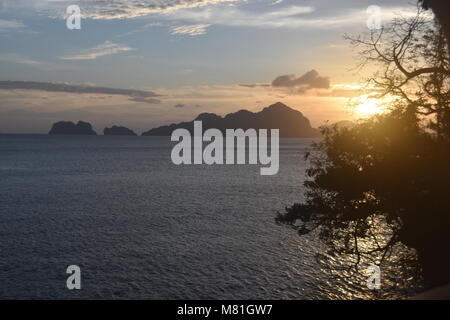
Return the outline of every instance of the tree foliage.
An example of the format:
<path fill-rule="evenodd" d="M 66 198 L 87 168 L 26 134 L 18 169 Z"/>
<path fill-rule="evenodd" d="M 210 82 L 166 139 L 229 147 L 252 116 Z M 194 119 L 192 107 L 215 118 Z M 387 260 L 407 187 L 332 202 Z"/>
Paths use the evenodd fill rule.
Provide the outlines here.
<path fill-rule="evenodd" d="M 321 238 L 328 246 L 330 255 L 354 256 L 353 267 L 357 268 L 363 259 L 381 265 L 399 243 L 416 249 L 427 280 L 434 284 L 450 281 L 447 271 L 450 267 L 450 197 L 447 187 L 450 180 L 450 111 L 449 107 L 450 85 L 450 71 L 446 40 L 438 24 L 419 9 L 414 18 L 399 18 L 378 32 L 355 38 L 348 37 L 353 45 L 360 48 L 361 66 L 376 65 L 378 72 L 367 81 L 373 95 L 379 98 L 389 96 L 392 101 L 388 112 L 360 121 L 353 126 L 344 128 L 332 127 L 322 128 L 324 139 L 316 144 L 307 156 L 312 166 L 307 170 L 305 202 L 295 204 L 277 217 L 276 222 L 291 225 L 302 235 L 317 229 Z"/>

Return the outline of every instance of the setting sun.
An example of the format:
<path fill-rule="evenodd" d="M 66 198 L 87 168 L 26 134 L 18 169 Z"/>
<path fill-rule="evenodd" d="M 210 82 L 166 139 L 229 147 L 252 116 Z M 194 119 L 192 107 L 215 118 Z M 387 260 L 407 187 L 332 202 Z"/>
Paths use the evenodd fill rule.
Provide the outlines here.
<path fill-rule="evenodd" d="M 384 107 L 380 105 L 380 101 L 376 99 L 366 99 L 365 101 L 360 104 L 356 105 L 355 110 L 358 116 L 365 117 L 371 116 L 377 114 L 384 112 Z"/>

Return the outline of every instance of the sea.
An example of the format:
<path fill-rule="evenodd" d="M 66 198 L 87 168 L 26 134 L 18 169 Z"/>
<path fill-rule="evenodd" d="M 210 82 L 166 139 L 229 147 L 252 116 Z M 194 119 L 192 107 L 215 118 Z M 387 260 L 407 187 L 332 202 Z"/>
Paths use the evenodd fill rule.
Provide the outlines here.
<path fill-rule="evenodd" d="M 294 229 L 274 223 L 276 214 L 292 204 L 303 200 L 305 171 L 308 165 L 304 157 L 314 139 L 281 139 L 279 173 L 273 176 L 260 176 L 260 165 L 174 165 L 170 157 L 173 144 L 167 137 L 16 135 L 0 135 L 0 299 L 349 299 L 374 297 L 364 277 L 345 282 L 326 271 L 316 258 L 326 250 L 317 235 L 299 236 Z M 81 290 L 69 290 L 67 286 L 67 268 L 73 265 L 80 267 Z"/>

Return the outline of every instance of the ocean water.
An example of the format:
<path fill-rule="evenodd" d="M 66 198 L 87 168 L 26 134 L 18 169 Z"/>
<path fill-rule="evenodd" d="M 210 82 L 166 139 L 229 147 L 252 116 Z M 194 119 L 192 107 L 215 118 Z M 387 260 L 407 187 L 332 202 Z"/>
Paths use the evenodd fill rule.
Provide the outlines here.
<path fill-rule="evenodd" d="M 277 176 L 260 176 L 258 166 L 176 166 L 170 161 L 171 144 L 169 137 L 0 135 L 0 298 L 80 299 L 311 299 L 348 298 L 364 296 L 365 283 L 343 284 L 320 268 L 314 256 L 323 250 L 315 236 L 299 237 L 294 230 L 274 224 L 276 212 L 302 198 L 305 163 L 303 156 L 312 139 L 280 139 L 280 170 Z M 66 267 L 77 264 L 81 268 L 82 290 L 68 290 L 66 286 Z"/>

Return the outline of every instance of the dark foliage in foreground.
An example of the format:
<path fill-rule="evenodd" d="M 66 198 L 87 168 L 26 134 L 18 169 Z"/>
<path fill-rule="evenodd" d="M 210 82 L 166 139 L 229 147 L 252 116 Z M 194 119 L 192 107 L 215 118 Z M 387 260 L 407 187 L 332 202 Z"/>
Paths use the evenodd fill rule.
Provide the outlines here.
<path fill-rule="evenodd" d="M 435 283 L 448 281 L 450 245 L 450 198 L 447 187 L 450 180 L 450 143 L 438 139 L 421 129 L 411 114 L 406 111 L 397 111 L 390 114 L 378 116 L 361 122 L 353 127 L 340 129 L 332 128 L 324 129 L 325 140 L 315 145 L 315 150 L 308 155 L 312 165 L 307 171 L 308 181 L 304 182 L 307 190 L 305 202 L 293 205 L 277 217 L 277 222 L 292 225 L 303 235 L 318 228 L 320 236 L 327 244 L 333 253 L 355 255 L 357 265 L 364 257 L 375 263 L 380 264 L 389 256 L 396 244 L 400 242 L 417 250 L 428 280 Z M 385 237 L 380 236 L 377 228 L 381 217 L 391 229 Z M 360 246 L 366 240 L 372 241 L 372 246 Z"/>
<path fill-rule="evenodd" d="M 277 216 L 276 222 L 293 226 L 302 235 L 316 230 L 329 249 L 329 256 L 351 257 L 352 267 L 358 268 L 362 261 L 383 265 L 400 243 L 415 249 L 426 281 L 432 285 L 450 283 L 450 195 L 448 187 L 450 180 L 450 72 L 447 42 L 441 25 L 425 18 L 419 7 L 417 16 L 411 19 L 399 18 L 386 28 L 358 38 L 349 38 L 352 44 L 361 49 L 362 66 L 369 64 L 378 66 L 380 71 L 367 81 L 372 93 L 369 97 L 380 99 L 390 97 L 391 101 L 387 112 L 345 128 L 329 127 L 323 129 L 324 139 L 315 145 L 307 157 L 312 164 L 307 173 L 305 201 L 293 205 Z"/>

